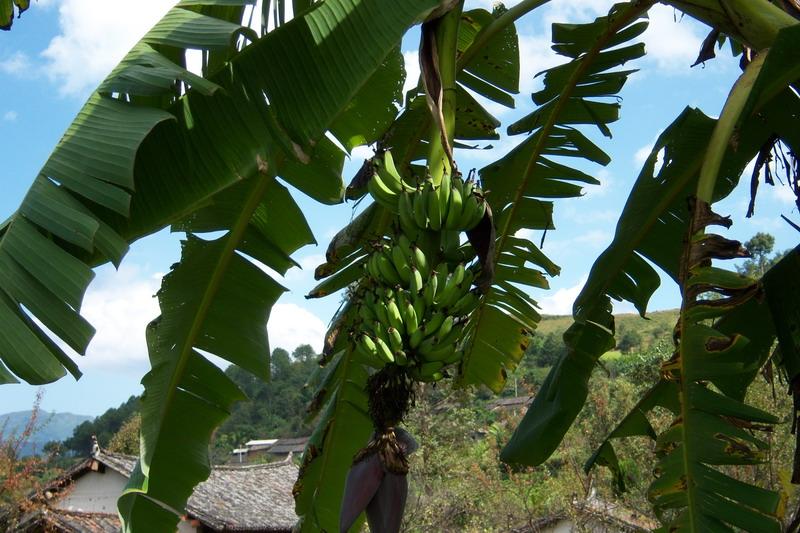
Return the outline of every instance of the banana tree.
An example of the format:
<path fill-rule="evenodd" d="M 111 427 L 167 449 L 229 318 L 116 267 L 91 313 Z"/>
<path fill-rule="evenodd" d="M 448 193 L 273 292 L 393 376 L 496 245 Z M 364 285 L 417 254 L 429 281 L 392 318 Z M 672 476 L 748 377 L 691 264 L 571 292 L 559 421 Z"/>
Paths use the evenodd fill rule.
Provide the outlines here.
<path fill-rule="evenodd" d="M 365 510 L 375 530 L 399 528 L 411 438 L 399 427 L 418 382 L 451 379 L 457 386 L 484 385 L 497 392 L 519 362 L 540 317 L 526 287 L 543 288 L 559 268 L 522 230 L 552 230 L 555 201 L 580 196 L 583 185 L 599 182 L 568 159 L 605 165 L 611 158 L 578 128 L 589 124 L 608 137 L 621 108 L 616 97 L 646 49 L 639 41 L 654 1 L 636 0 L 609 6 L 609 14 L 586 24 L 553 24 L 553 49 L 568 61 L 545 71 L 533 112 L 508 126 L 508 134 L 525 136 L 506 156 L 480 170 L 478 181 L 458 173 L 458 149 L 496 138 L 500 122 L 478 103 L 473 93 L 510 108 L 519 89 L 520 58 L 515 23 L 547 0 L 524 0 L 510 8 L 464 10 L 462 1 L 416 0 L 391 4 L 377 0 L 263 1 L 260 33 L 243 23 L 257 6 L 246 0 L 182 0 L 138 43 L 90 97 L 41 170 L 17 212 L 0 226 L 0 381 L 46 383 L 80 371 L 40 324 L 77 352 L 84 353 L 94 331 L 78 312 L 94 266 L 107 262 L 119 265 L 130 243 L 166 227 L 186 233 L 181 259 L 164 278 L 158 297 L 162 315 L 146 327 L 151 369 L 143 380 L 141 457 L 119 506 L 127 531 L 173 531 L 193 486 L 209 475 L 207 447 L 212 433 L 243 394 L 204 354 L 211 353 L 267 379 L 269 347 L 264 325 L 283 288 L 259 266 L 284 273 L 295 264 L 290 254 L 315 240 L 284 182 L 327 205 L 367 196 L 375 200 L 331 240 L 312 298 L 346 290 L 346 298 L 327 335 L 320 370 L 309 379 L 317 391 L 308 412 L 317 427 L 305 452 L 295 495 L 301 531 L 347 530 Z M 709 264 L 742 253 L 737 244 L 705 231 L 710 224 L 730 224 L 710 207 L 731 192 L 749 161 L 781 142 L 798 153 L 798 30 L 791 1 L 776 6 L 766 0 L 675 0 L 667 3 L 713 27 L 715 37 L 733 41 L 748 65 L 718 120 L 688 107 L 659 138 L 621 213 L 614 242 L 597 260 L 574 308 L 575 323 L 563 337 L 569 351 L 553 370 L 502 456 L 508 462 L 539 464 L 551 454 L 583 405 L 594 363 L 615 344 L 610 299 L 631 301 L 643 316 L 660 279 L 651 262 L 680 284 L 684 299 L 673 358 L 662 367 L 663 378 L 608 438 L 642 434 L 655 438 L 662 462 L 649 494 L 656 510 L 670 528 L 690 531 L 777 528 L 775 495 L 724 476 L 714 466 L 763 461 L 764 443 L 750 432 L 774 425 L 776 417 L 743 404 L 744 393 L 779 338 L 780 363 L 793 383 L 799 371 L 795 306 L 785 287 L 796 287 L 797 253 L 791 254 L 758 283 Z M 402 99 L 404 73 L 399 45 L 407 30 L 421 22 L 421 82 Z M 377 152 L 346 189 L 341 178 L 345 151 L 372 144 Z M 674 426 L 658 437 L 645 414 L 657 405 L 675 412 Z M 619 469 L 610 440 L 589 461 Z M 202 72 L 186 70 L 186 50 L 202 49 Z"/>

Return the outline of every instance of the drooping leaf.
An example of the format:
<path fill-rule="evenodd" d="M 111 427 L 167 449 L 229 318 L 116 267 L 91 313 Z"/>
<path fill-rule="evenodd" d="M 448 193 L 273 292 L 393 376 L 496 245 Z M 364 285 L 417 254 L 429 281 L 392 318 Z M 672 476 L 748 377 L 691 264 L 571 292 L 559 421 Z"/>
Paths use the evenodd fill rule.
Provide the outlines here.
<path fill-rule="evenodd" d="M 324 378 L 320 380 L 312 404 L 315 412 L 320 412 L 315 428 L 304 453 L 300 473 L 294 488 L 296 513 L 300 518 L 300 531 L 338 531 L 341 502 L 344 491 L 344 482 L 356 452 L 365 445 L 372 431 L 372 422 L 368 414 L 366 384 L 368 375 L 364 366 L 356 360 L 352 342 L 346 332 L 342 332 L 337 342 L 335 354 L 325 367 Z M 345 311 L 337 325 L 345 327 L 350 319 Z"/>
<path fill-rule="evenodd" d="M 554 366 L 504 453 L 505 459 L 538 465 L 554 451 L 582 407 L 588 390 L 588 382 L 595 364 L 602 354 L 616 346 L 611 299 L 630 301 L 643 316 L 650 298 L 661 282 L 652 262 L 677 282 L 682 244 L 688 223 L 687 199 L 695 188 L 708 141 L 716 122 L 697 110 L 688 108 L 658 138 L 631 192 L 619 220 L 613 241 L 594 263 L 584 287 L 576 299 L 573 310 L 573 323 L 564 335 L 568 354 Z M 735 149 L 729 149 L 722 163 L 714 195 L 717 200 L 726 197 L 737 183 L 742 171 L 771 133 L 763 127 L 764 117 L 779 121 L 786 103 L 777 100 L 762 109 L 760 118 L 748 118 L 741 126 Z M 732 394 L 735 387 L 742 393 L 742 384 L 729 383 L 726 390 Z"/>
<path fill-rule="evenodd" d="M 531 333 L 539 322 L 536 303 L 519 287 L 548 288 L 544 274 L 557 275 L 559 270 L 525 234 L 537 230 L 553 229 L 552 215 L 553 203 L 542 199 L 580 196 L 582 183 L 597 184 L 597 180 L 583 172 L 553 160 L 554 156 L 575 157 L 606 165 L 611 159 L 573 124 L 592 124 L 607 134 L 608 124 L 618 119 L 617 103 L 593 99 L 611 96 L 622 87 L 631 70 L 612 70 L 642 55 L 641 46 L 635 45 L 604 51 L 638 36 L 644 30 L 641 7 L 620 3 L 612 9 L 612 14 L 585 25 L 555 25 L 554 46 L 581 47 L 570 62 L 545 72 L 543 90 L 533 96 L 539 108 L 509 127 L 510 134 L 530 133 L 526 139 L 500 160 L 482 169 L 480 175 L 495 218 L 497 237 L 495 257 L 495 282 L 486 295 L 485 304 L 474 312 L 467 328 L 466 354 L 461 367 L 461 380 L 465 383 L 483 384 L 498 392 L 504 385 L 507 372 L 514 369 L 525 352 Z M 529 267 L 527 263 L 542 267 L 543 271 Z"/>

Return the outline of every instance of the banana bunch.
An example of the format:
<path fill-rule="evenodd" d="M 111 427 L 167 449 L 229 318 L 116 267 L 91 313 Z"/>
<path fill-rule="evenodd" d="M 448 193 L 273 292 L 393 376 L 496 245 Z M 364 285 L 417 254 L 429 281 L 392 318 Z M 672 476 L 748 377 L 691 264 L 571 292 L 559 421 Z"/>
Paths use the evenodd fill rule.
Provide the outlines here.
<path fill-rule="evenodd" d="M 429 179 L 418 187 L 411 186 L 403 179 L 395 166 L 391 153 L 387 151 L 382 156 L 373 159 L 374 172 L 368 183 L 368 190 L 374 200 L 399 216 L 402 229 L 406 235 L 415 235 L 419 229 L 458 231 L 467 231 L 475 227 L 483 217 L 486 210 L 486 204 L 483 193 L 473 180 L 463 180 L 460 175 L 452 176 L 449 172 L 444 174 L 440 185 L 435 187 Z"/>
<path fill-rule="evenodd" d="M 374 259 L 367 261 L 367 271 L 375 270 L 375 287 L 362 294 L 358 309 L 361 324 L 352 332 L 361 361 L 379 370 L 389 363 L 410 368 L 409 372 L 416 380 L 433 381 L 443 378 L 441 371 L 445 366 L 460 361 L 462 354 L 456 347 L 462 337 L 463 326 L 469 315 L 479 303 L 479 294 L 470 288 L 475 274 L 461 262 L 449 273 L 446 262 L 427 272 L 426 262 L 416 261 L 421 270 L 411 265 L 410 284 L 394 283 L 409 265 L 403 262 L 400 269 L 392 263 L 392 275 L 388 278 L 383 274 L 389 267 L 388 256 L 400 254 L 390 253 L 404 246 L 399 244 L 372 254 Z M 428 276 L 420 281 L 423 271 Z M 398 241 L 406 240 L 402 235 Z"/>
<path fill-rule="evenodd" d="M 368 191 L 374 200 L 396 214 L 398 213 L 398 200 L 401 194 L 415 192 L 417 189 L 407 184 L 395 167 L 391 153 L 387 151 L 383 153 L 382 157 L 374 157 L 373 162 L 374 173 L 368 183 Z"/>
<path fill-rule="evenodd" d="M 484 216 L 486 209 L 486 203 L 481 190 L 472 180 L 464 181 L 458 174 L 454 177 L 445 172 L 439 187 L 434 187 L 431 181 L 426 181 L 422 187 L 412 192 L 400 192 L 397 210 L 402 230 L 407 234 L 415 234 L 420 229 L 429 229 L 435 231 L 467 231 L 475 227 Z"/>

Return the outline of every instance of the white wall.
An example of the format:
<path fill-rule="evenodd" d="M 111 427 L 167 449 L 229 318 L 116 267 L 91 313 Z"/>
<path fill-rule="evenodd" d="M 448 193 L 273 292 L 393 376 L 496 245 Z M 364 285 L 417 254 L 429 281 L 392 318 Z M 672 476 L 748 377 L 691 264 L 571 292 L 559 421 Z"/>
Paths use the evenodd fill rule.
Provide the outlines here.
<path fill-rule="evenodd" d="M 73 511 L 111 513 L 117 513 L 117 499 L 122 493 L 128 479 L 117 472 L 107 468 L 104 473 L 90 471 L 75 481 L 72 485 L 67 488 L 65 496 L 59 499 L 54 506 L 61 509 Z"/>
<path fill-rule="evenodd" d="M 66 494 L 52 505 L 57 508 L 72 511 L 86 512 L 117 513 L 117 500 L 121 495 L 129 479 L 107 467 L 104 473 L 90 471 L 78 479 L 66 490 Z M 180 521 L 177 529 L 178 533 L 194 533 L 197 529 L 186 521 Z"/>

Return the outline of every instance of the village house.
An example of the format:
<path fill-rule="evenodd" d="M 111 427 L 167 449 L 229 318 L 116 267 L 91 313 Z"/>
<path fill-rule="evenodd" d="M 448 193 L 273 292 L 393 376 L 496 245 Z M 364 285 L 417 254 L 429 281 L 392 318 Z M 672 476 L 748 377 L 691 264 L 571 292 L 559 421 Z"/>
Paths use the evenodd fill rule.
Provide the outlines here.
<path fill-rule="evenodd" d="M 234 464 L 238 463 L 245 464 L 259 463 L 284 460 L 291 455 L 301 455 L 306 447 L 309 437 L 299 437 L 297 438 L 265 439 L 248 441 L 242 448 L 234 449 L 231 453 L 232 457 L 230 462 Z"/>
<path fill-rule="evenodd" d="M 296 521 L 292 489 L 299 470 L 289 453 L 283 461 L 266 464 L 214 466 L 208 479 L 197 486 L 186 507 L 186 514 L 179 523 L 177 532 L 184 533 L 229 532 L 253 533 L 260 532 L 290 532 Z M 33 511 L 23 514 L 13 531 L 24 533 L 104 533 L 119 532 L 121 527 L 116 504 L 134 468 L 137 457 L 107 452 L 95 447 L 91 456 L 48 484 L 44 489 L 41 504 L 33 506 Z"/>

